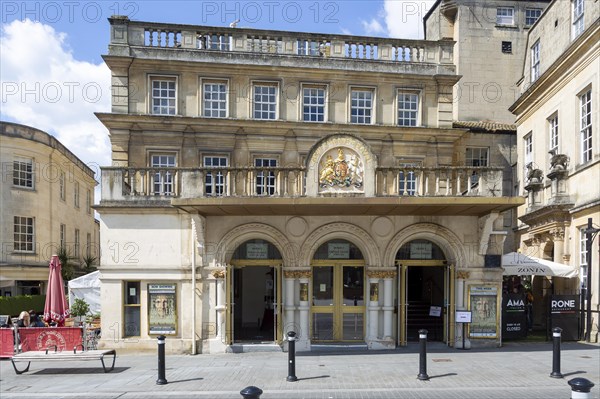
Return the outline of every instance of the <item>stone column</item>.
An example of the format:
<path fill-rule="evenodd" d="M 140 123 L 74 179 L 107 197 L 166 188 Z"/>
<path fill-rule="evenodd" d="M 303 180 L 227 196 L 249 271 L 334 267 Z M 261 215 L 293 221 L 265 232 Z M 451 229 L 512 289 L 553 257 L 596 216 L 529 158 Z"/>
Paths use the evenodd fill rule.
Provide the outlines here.
<path fill-rule="evenodd" d="M 464 299 L 465 295 L 465 281 L 469 279 L 470 275 L 469 271 L 461 270 L 456 271 L 456 311 L 466 310 Z M 454 348 L 463 348 L 463 329 L 466 333 L 467 327 L 463 328 L 462 323 L 455 323 L 455 339 Z M 468 336 L 465 336 L 464 339 L 466 349 L 470 348 L 471 346 Z"/>
<path fill-rule="evenodd" d="M 310 350 L 310 338 L 311 334 L 309 330 L 309 312 L 310 308 L 309 295 L 309 282 L 311 278 L 311 270 L 307 271 L 301 272 L 299 280 L 300 289 L 299 296 L 299 307 L 300 331 L 302 335 L 299 341 L 296 342 L 296 351 L 306 351 Z"/>
<path fill-rule="evenodd" d="M 296 351 L 310 351 L 309 312 L 310 308 L 309 295 L 309 284 L 312 274 L 310 269 L 302 270 L 288 270 L 284 272 L 286 287 L 286 331 L 283 331 L 284 335 L 289 331 L 295 331 L 297 335 L 295 347 Z M 294 318 L 296 309 L 298 312 L 298 318 Z M 296 297 L 296 287 L 298 287 L 298 294 Z"/>
<path fill-rule="evenodd" d="M 284 328 L 283 335 L 285 336 L 288 331 L 293 329 L 295 325 L 295 320 L 294 315 L 296 307 L 295 306 L 295 277 L 293 272 L 288 271 L 284 271 L 284 276 L 285 288 L 284 292 L 285 296 L 284 303 L 285 318 L 284 323 Z"/>
<path fill-rule="evenodd" d="M 225 270 L 218 270 L 211 273 L 216 280 L 216 297 L 217 297 L 215 309 L 217 313 L 216 314 L 216 337 L 223 342 L 225 341 L 225 315 L 226 303 L 225 299 L 226 295 L 225 282 Z"/>
<path fill-rule="evenodd" d="M 558 227 L 550 229 L 549 233 L 553 242 L 554 256 L 553 261 L 559 263 L 564 263 L 563 257 L 564 255 L 564 242 L 565 229 L 561 227 Z M 571 290 L 571 279 L 554 279 L 554 288 L 556 294 L 564 294 Z"/>
<path fill-rule="evenodd" d="M 216 300 L 215 308 L 216 312 L 215 329 L 214 328 L 215 337 L 207 340 L 208 350 L 209 353 L 215 353 L 224 352 L 226 348 L 226 329 L 227 327 L 225 318 L 226 302 L 226 292 L 225 281 L 226 271 L 223 269 L 218 269 L 211 273 L 215 280 Z"/>
<path fill-rule="evenodd" d="M 383 272 L 383 289 L 384 293 L 383 312 L 384 323 L 383 324 L 383 340 L 393 340 L 392 336 L 393 332 L 393 313 L 394 309 L 393 300 L 393 281 L 396 275 L 395 271 Z"/>
<path fill-rule="evenodd" d="M 379 320 L 378 316 L 380 308 L 379 305 L 379 288 L 380 284 L 379 282 L 379 278 L 370 275 L 368 281 L 369 297 L 368 308 L 369 312 L 368 331 L 367 340 L 370 341 L 377 340 L 379 337 L 378 330 L 379 324 Z"/>

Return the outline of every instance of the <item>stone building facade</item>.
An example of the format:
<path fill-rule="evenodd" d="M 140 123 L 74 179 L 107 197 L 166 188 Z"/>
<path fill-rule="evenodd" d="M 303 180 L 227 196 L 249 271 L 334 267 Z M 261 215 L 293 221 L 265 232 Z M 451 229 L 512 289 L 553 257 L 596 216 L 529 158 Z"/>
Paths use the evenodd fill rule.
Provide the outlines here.
<path fill-rule="evenodd" d="M 0 146 L 3 176 L 2 180 L 0 221 L 2 241 L 2 258 L 0 262 L 0 291 L 3 296 L 32 295 L 45 294 L 49 271 L 49 259 L 62 247 L 66 249 L 78 267 L 85 256 L 99 257 L 99 224 L 95 219 L 93 210 L 95 185 L 94 171 L 85 164 L 52 136 L 35 128 L 8 122 L 0 122 Z"/>
<path fill-rule="evenodd" d="M 299 339 L 295 348 L 309 351 L 315 345 L 341 343 L 377 349 L 397 347 L 417 338 L 417 329 L 428 328 L 430 339 L 446 342 L 449 346 L 462 345 L 461 329 L 455 322 L 455 309 L 471 310 L 474 318 L 465 341 L 473 345 L 499 345 L 502 272 L 499 261 L 506 233 L 503 212 L 525 203 L 523 198 L 511 197 L 513 135 L 502 132 L 481 134 L 467 127 L 453 127 L 452 89 L 458 80 L 453 40 L 411 40 L 138 22 L 114 15 L 110 20 L 111 36 L 106 62 L 112 72 L 112 112 L 96 114 L 111 136 L 113 165 L 102 169 L 101 227 L 102 247 L 102 345 L 134 350 L 155 349 L 157 334 L 167 334 L 167 351 L 187 353 L 282 349 L 286 332 L 294 329 Z"/>
<path fill-rule="evenodd" d="M 521 96 L 510 108 L 517 118 L 517 144 L 519 163 L 517 169 L 519 189 L 527 198 L 527 203 L 518 208 L 519 225 L 517 229 L 521 252 L 569 265 L 580 270 L 580 280 L 556 278 L 552 280 L 540 277 L 534 283 L 534 294 L 545 299 L 538 302 L 533 314 L 543 315 L 550 294 L 577 294 L 591 282 L 593 318 L 591 339 L 598 340 L 599 282 L 598 237 L 592 248 L 592 274 L 588 273 L 586 239 L 585 230 L 590 218 L 595 228 L 600 227 L 600 137 L 598 133 L 599 118 L 600 56 L 600 10 L 596 1 L 578 0 L 574 1 L 552 1 L 541 17 L 531 28 L 527 36 L 522 77 L 519 82 Z M 546 320 L 539 316 L 534 322 L 545 326 Z"/>

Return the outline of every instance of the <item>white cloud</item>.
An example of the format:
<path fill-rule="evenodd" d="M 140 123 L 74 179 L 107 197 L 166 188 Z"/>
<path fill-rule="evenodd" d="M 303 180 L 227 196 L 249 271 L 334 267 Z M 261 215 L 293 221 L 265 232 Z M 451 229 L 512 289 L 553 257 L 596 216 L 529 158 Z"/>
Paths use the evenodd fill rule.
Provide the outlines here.
<path fill-rule="evenodd" d="M 110 71 L 104 63 L 98 65 L 75 59 L 68 46 L 68 38 L 66 34 L 57 31 L 51 26 L 28 20 L 16 20 L 3 26 L 0 43 L 1 99 L 1 119 L 35 127 L 53 135 L 84 162 L 97 172 L 97 165 L 110 165 L 110 146 L 106 129 L 95 116 L 93 112 L 110 112 Z"/>
<path fill-rule="evenodd" d="M 381 24 L 374 18 L 372 18 L 371 21 L 367 21 L 363 20 L 361 22 L 363 28 L 368 35 L 377 35 L 385 32 L 385 30 Z"/>
<path fill-rule="evenodd" d="M 385 22 L 389 36 L 394 38 L 415 39 L 422 39 L 424 35 L 423 28 L 423 18 L 429 9 L 433 6 L 434 0 L 384 0 L 384 6 Z"/>

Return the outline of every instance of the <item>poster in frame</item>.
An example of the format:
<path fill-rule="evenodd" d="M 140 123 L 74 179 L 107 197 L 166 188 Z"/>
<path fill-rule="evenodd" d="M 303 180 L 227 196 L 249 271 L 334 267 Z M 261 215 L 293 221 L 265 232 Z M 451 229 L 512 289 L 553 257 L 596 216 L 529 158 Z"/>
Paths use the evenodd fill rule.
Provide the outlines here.
<path fill-rule="evenodd" d="M 469 325 L 469 338 L 482 338 L 486 339 L 498 337 L 499 320 L 500 310 L 500 303 L 498 297 L 498 287 L 494 285 L 469 285 L 469 310 L 471 311 L 472 319 Z"/>
<path fill-rule="evenodd" d="M 155 284 L 148 284 L 148 334 L 153 335 L 177 335 L 177 307 L 176 284 Z"/>

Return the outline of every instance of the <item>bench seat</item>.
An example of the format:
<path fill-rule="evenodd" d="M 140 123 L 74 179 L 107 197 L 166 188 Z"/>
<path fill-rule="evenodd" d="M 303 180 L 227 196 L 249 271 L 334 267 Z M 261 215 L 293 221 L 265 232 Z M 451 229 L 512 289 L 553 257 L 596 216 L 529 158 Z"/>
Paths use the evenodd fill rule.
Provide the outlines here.
<path fill-rule="evenodd" d="M 54 361 L 58 362 L 67 361 L 81 361 L 100 360 L 102 364 L 105 373 L 114 369 L 116 357 L 116 352 L 113 348 L 112 350 L 95 350 L 81 351 L 77 352 L 76 350 L 70 351 L 30 351 L 21 353 L 13 356 L 11 360 L 16 373 L 21 374 L 28 371 L 31 362 L 41 362 Z M 104 357 L 113 355 L 111 367 L 108 370 L 104 362 Z M 17 362 L 28 362 L 27 367 L 23 370 L 18 370 L 16 366 Z"/>

